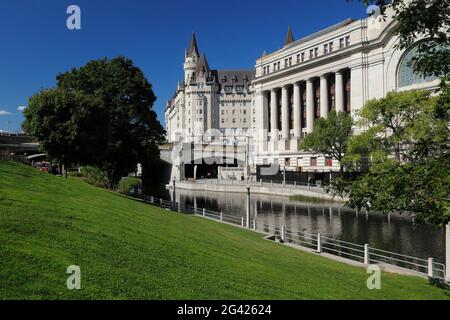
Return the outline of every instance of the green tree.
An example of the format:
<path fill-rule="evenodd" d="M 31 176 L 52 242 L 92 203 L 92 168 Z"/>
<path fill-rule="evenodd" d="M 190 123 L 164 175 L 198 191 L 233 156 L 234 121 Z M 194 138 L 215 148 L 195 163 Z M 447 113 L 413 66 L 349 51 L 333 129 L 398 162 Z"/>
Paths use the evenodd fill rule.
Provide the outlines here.
<path fill-rule="evenodd" d="M 359 125 L 366 128 L 365 132 L 352 138 L 344 162 L 358 169 L 368 168 L 367 172 L 353 181 L 335 181 L 332 186 L 333 192 L 341 195 L 345 193 L 349 197 L 348 206 L 354 208 L 378 211 L 387 213 L 394 211 L 413 214 L 415 221 L 419 223 L 430 222 L 441 226 L 447 224 L 450 220 L 450 159 L 449 146 L 450 138 L 448 124 L 450 120 L 449 106 L 450 96 L 448 89 L 441 96 L 431 97 L 429 93 L 424 91 L 415 91 L 399 93 L 389 93 L 385 98 L 369 101 L 360 112 Z"/>
<path fill-rule="evenodd" d="M 314 124 L 314 131 L 306 136 L 300 144 L 300 149 L 307 151 L 309 151 L 327 156 L 339 161 L 340 165 L 340 174 L 342 177 L 344 169 L 342 161 L 347 148 L 349 138 L 352 134 L 353 121 L 350 115 L 346 113 L 331 111 L 326 119 L 322 118 L 317 119 Z"/>
<path fill-rule="evenodd" d="M 80 163 L 95 163 L 100 161 L 100 157 L 106 152 L 106 140 L 105 133 L 107 129 L 106 122 L 103 121 L 105 115 L 103 102 L 97 97 L 77 92 L 69 92 L 58 88 L 43 90 L 29 99 L 29 106 L 24 112 L 25 120 L 23 124 L 24 131 L 38 139 L 41 149 L 45 151 L 50 158 L 55 160 L 66 167 Z"/>
<path fill-rule="evenodd" d="M 135 171 L 138 162 L 144 163 L 159 157 L 158 143 L 164 138 L 164 131 L 152 107 L 156 99 L 150 84 L 140 69 L 133 65 L 132 61 L 123 57 L 118 57 L 112 60 L 104 59 L 92 61 L 81 67 L 57 76 L 57 89 L 44 90 L 30 98 L 30 105 L 35 105 L 25 115 L 24 130 L 44 141 L 42 148 L 56 159 L 66 162 L 95 166 L 105 171 L 110 182 L 114 184 L 129 173 Z M 65 108 L 60 112 L 61 105 L 58 100 L 47 98 L 48 92 L 64 95 Z M 45 136 L 57 137 L 46 143 Z M 66 145 L 67 138 L 71 141 L 71 145 Z M 37 103 L 43 99 L 47 103 Z M 87 106 L 80 105 L 80 100 Z M 77 149 L 85 152 L 77 153 Z"/>

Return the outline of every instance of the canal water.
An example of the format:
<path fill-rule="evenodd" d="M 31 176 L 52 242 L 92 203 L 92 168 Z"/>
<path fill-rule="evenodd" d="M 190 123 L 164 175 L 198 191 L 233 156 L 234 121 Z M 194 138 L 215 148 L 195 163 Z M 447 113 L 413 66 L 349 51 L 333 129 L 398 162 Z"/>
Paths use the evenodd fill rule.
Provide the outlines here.
<path fill-rule="evenodd" d="M 253 194 L 251 198 L 251 219 L 256 219 L 258 229 L 265 225 L 279 226 L 284 225 L 289 229 L 321 234 L 350 242 L 361 244 L 367 243 L 371 246 L 380 249 L 422 258 L 433 257 L 436 262 L 445 262 L 445 235 L 443 230 L 431 225 L 415 225 L 409 216 L 396 214 L 386 215 L 378 213 L 360 213 L 344 207 L 339 203 L 332 202 L 316 204 L 290 200 L 286 197 Z M 176 189 L 177 202 L 195 207 L 202 208 L 238 217 L 246 217 L 246 194 L 207 192 Z M 169 201 L 171 194 L 166 191 L 161 195 Z"/>

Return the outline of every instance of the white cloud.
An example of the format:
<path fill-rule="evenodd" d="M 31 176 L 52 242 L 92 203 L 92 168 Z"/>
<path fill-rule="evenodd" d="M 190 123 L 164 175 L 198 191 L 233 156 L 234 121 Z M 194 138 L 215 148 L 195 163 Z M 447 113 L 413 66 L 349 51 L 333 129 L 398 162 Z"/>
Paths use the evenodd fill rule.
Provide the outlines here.
<path fill-rule="evenodd" d="M 0 116 L 7 115 L 12 115 L 12 113 L 5 110 L 0 110 Z"/>
<path fill-rule="evenodd" d="M 24 106 L 19 106 L 17 109 L 18 111 L 22 112 L 28 107 Z"/>

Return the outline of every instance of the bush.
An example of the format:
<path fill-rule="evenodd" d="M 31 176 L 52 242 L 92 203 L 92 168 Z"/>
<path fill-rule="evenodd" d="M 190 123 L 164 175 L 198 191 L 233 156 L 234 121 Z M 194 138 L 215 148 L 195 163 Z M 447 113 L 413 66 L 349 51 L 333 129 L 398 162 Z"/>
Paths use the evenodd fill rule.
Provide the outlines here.
<path fill-rule="evenodd" d="M 68 176 L 73 177 L 82 178 L 83 176 L 84 175 L 80 172 L 76 171 L 70 171 L 69 173 L 68 171 Z"/>
<path fill-rule="evenodd" d="M 137 178 L 133 177 L 126 177 L 128 178 L 123 178 L 119 183 L 118 188 L 118 192 L 124 194 L 133 194 L 138 193 L 139 188 L 141 188 L 141 180 Z"/>
<path fill-rule="evenodd" d="M 84 181 L 92 185 L 99 187 L 106 188 L 108 185 L 108 180 L 105 174 L 101 169 L 94 167 L 91 166 L 81 167 L 81 174 L 82 176 Z"/>

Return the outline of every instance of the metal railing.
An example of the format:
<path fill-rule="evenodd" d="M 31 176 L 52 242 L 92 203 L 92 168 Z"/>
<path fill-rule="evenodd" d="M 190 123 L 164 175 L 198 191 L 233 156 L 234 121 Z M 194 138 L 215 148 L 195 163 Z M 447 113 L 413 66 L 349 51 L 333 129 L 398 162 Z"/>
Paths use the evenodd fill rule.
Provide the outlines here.
<path fill-rule="evenodd" d="M 182 181 L 187 183 L 219 185 L 229 185 L 244 186 L 248 185 L 253 186 L 268 186 L 281 188 L 302 189 L 312 189 L 316 191 L 323 191 L 322 186 L 314 183 L 300 182 L 292 181 L 280 182 L 269 180 L 265 180 L 261 179 L 260 181 L 250 180 L 249 182 L 245 180 L 221 179 L 198 179 L 194 181 Z"/>
<path fill-rule="evenodd" d="M 425 259 L 397 253 L 371 247 L 367 244 L 363 245 L 345 241 L 320 234 L 297 230 L 288 229 L 284 226 L 279 226 L 261 223 L 259 226 L 256 220 L 252 220 L 246 221 L 246 217 L 239 217 L 209 210 L 205 208 L 201 208 L 193 207 L 151 196 L 143 196 L 144 202 L 177 212 L 182 213 L 194 214 L 202 217 L 245 228 L 261 231 L 268 235 L 273 235 L 284 243 L 289 243 L 313 250 L 318 253 L 326 253 L 366 264 L 367 265 L 373 263 L 390 265 L 436 279 L 445 280 L 445 265 L 436 261 L 432 258 Z"/>

